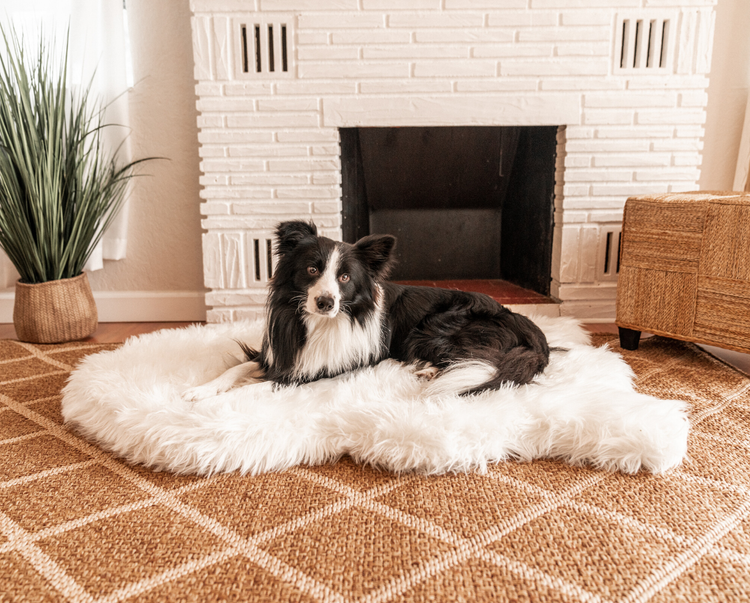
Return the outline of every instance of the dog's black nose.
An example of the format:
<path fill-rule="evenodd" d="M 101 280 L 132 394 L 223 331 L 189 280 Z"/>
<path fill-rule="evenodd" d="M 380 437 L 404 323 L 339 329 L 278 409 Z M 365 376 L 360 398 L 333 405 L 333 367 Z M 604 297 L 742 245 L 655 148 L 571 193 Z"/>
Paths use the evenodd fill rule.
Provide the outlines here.
<path fill-rule="evenodd" d="M 317 307 L 320 311 L 327 312 L 333 309 L 334 305 L 334 301 L 332 297 L 323 295 L 316 298 L 316 303 Z"/>

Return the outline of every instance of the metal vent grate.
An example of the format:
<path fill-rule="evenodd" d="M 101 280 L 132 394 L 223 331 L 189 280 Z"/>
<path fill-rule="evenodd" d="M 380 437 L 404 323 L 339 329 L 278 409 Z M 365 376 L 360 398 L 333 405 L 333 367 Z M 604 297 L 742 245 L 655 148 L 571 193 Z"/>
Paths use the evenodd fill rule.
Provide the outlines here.
<path fill-rule="evenodd" d="M 675 19 L 669 16 L 649 17 L 621 17 L 617 23 L 614 59 L 616 72 L 642 73 L 649 74 L 668 71 L 672 62 L 672 53 Z"/>
<path fill-rule="evenodd" d="M 598 280 L 616 280 L 620 270 L 620 250 L 622 234 L 622 227 L 619 225 L 603 227 L 600 231 L 599 254 L 598 270 L 597 271 Z"/>
<path fill-rule="evenodd" d="M 237 56 L 236 67 L 237 76 L 243 78 L 278 76 L 286 76 L 292 72 L 292 42 L 293 38 L 291 28 L 286 20 L 262 21 L 255 19 L 237 19 L 235 24 Z"/>

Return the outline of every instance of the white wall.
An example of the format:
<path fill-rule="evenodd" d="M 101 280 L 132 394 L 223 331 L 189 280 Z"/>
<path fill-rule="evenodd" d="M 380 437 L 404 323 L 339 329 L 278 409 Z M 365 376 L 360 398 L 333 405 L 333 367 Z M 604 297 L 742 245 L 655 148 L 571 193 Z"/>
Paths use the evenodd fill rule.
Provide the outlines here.
<path fill-rule="evenodd" d="M 704 190 L 724 190 L 732 188 L 743 122 L 750 86 L 750 0 L 719 0 L 716 9 L 716 24 L 712 65 L 708 95 L 706 130 L 700 186 Z"/>
<path fill-rule="evenodd" d="M 134 157 L 155 156 L 168 158 L 146 164 L 141 171 L 149 175 L 136 179 L 130 201 L 127 257 L 119 261 L 105 261 L 105 269 L 88 274 L 103 320 L 183 320 L 202 319 L 204 296 L 199 205 L 199 168 L 196 103 L 189 0 L 127 0 L 135 86 L 130 95 L 131 140 Z"/>

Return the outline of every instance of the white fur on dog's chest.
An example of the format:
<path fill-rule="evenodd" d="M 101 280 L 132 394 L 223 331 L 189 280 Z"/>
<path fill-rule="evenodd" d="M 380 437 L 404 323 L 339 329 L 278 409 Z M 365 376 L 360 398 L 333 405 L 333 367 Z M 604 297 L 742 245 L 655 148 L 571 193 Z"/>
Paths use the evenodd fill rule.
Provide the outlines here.
<path fill-rule="evenodd" d="M 309 379 L 319 376 L 322 372 L 334 375 L 374 362 L 380 353 L 382 344 L 381 318 L 382 310 L 377 306 L 372 315 L 362 324 L 351 319 L 345 312 L 340 312 L 333 318 L 312 314 L 305 315 L 303 319 L 307 329 L 307 338 L 304 347 L 299 351 L 296 361 L 295 374 L 298 378 Z"/>

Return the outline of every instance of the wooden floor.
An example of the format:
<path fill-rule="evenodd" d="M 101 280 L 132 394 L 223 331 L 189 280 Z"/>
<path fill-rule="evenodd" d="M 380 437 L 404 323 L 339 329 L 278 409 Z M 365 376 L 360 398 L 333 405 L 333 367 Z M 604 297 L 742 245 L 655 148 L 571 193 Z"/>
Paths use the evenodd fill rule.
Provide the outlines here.
<path fill-rule="evenodd" d="M 166 328 L 178 328 L 187 326 L 191 324 L 200 324 L 202 323 L 179 322 L 150 322 L 142 323 L 118 322 L 116 323 L 100 323 L 94 334 L 82 341 L 97 343 L 120 343 L 131 337 L 155 331 Z M 0 324 L 0 339 L 17 339 L 16 333 L 13 324 Z"/>
<path fill-rule="evenodd" d="M 123 343 L 127 338 L 167 328 L 179 328 L 194 324 L 203 324 L 201 323 L 179 322 L 152 322 L 138 323 L 121 322 L 117 323 L 100 323 L 95 333 L 83 341 L 97 343 Z M 598 332 L 617 333 L 617 327 L 612 323 L 598 323 L 584 325 L 592 332 Z M 13 324 L 0 324 L 0 339 L 17 339 Z"/>

